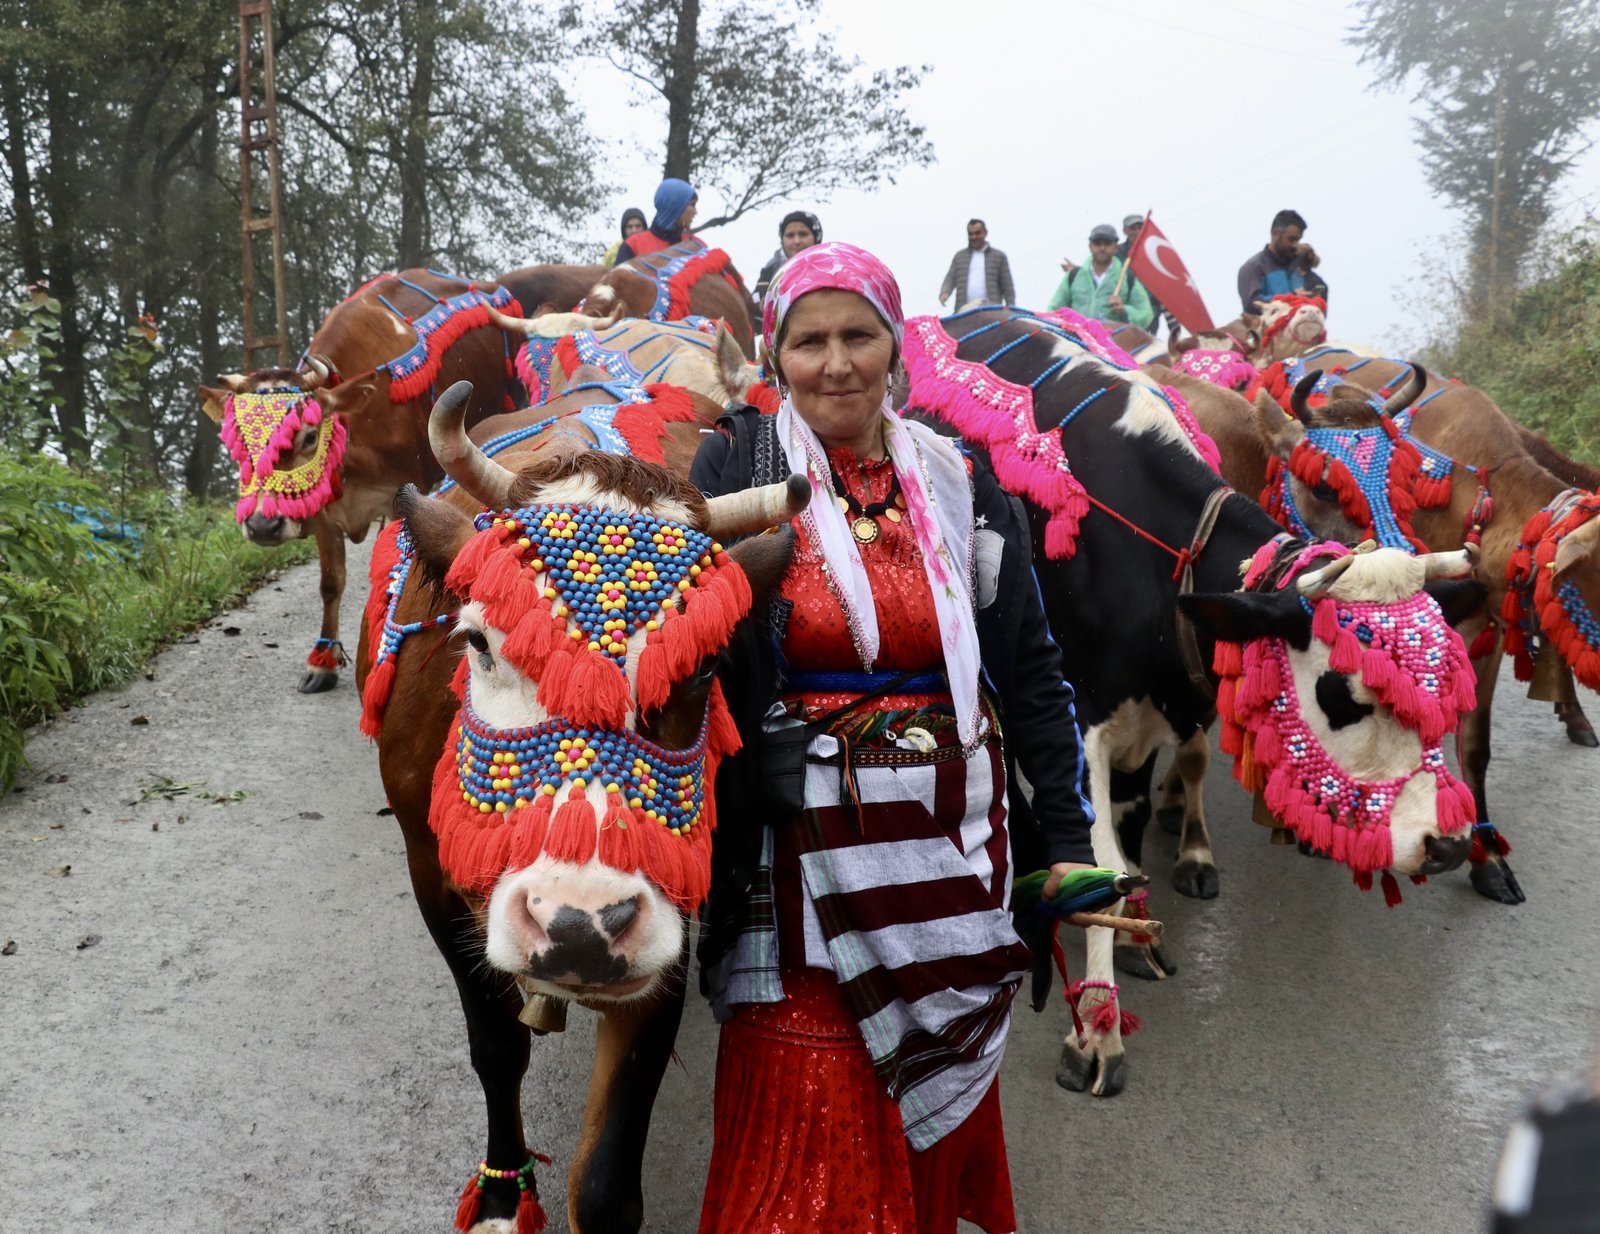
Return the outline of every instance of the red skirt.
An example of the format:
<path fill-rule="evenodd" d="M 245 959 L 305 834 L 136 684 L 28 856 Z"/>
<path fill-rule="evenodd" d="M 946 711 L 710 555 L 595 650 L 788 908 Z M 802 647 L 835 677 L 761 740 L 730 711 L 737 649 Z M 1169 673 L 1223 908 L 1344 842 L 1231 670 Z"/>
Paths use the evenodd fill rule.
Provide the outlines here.
<path fill-rule="evenodd" d="M 955 1234 L 959 1217 L 991 1234 L 1011 1234 L 1016 1228 L 997 1081 L 963 1124 L 923 1153 L 907 1144 L 899 1109 L 886 1093 L 831 972 L 784 969 L 782 1003 L 741 1005 L 721 1030 L 715 1082 L 713 1148 L 699 1231 L 711 1234 Z"/>

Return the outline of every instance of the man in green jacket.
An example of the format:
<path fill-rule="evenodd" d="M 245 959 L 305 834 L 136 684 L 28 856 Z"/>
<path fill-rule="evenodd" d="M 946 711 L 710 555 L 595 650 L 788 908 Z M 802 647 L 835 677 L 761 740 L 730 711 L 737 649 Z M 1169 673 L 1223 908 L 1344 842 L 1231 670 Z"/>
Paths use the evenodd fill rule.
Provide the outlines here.
<path fill-rule="evenodd" d="M 1069 308 L 1083 316 L 1118 325 L 1128 323 L 1148 330 L 1155 316 L 1148 292 L 1131 273 L 1122 276 L 1122 260 L 1116 256 L 1118 238 L 1115 229 L 1107 223 L 1094 226 L 1089 236 L 1090 256 L 1086 265 L 1070 267 L 1048 303 L 1048 309 Z"/>

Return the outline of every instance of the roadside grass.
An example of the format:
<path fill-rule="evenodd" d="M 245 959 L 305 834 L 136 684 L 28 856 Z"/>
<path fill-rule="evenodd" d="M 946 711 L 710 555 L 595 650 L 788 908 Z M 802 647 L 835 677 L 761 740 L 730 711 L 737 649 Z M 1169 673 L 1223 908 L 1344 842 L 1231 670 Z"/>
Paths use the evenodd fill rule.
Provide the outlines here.
<path fill-rule="evenodd" d="M 243 541 L 228 503 L 184 503 L 162 489 L 109 495 L 109 485 L 43 457 L 0 452 L 0 791 L 8 790 L 25 764 L 25 729 L 90 693 L 118 686 L 141 674 L 155 653 L 233 604 L 276 573 L 315 556 L 315 542 L 306 539 L 277 549 L 262 549 Z"/>

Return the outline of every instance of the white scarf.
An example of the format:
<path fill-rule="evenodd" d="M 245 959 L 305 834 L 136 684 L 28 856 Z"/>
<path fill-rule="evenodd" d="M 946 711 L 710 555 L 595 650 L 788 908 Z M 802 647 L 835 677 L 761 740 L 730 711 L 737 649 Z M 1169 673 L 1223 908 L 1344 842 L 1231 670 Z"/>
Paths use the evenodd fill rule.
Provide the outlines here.
<path fill-rule="evenodd" d="M 966 464 L 951 442 L 926 427 L 904 421 L 891 408 L 886 397 L 881 410 L 885 444 L 905 501 L 934 603 L 960 739 L 969 748 L 978 738 L 980 659 L 971 588 L 972 496 Z M 785 397 L 777 416 L 776 431 L 792 471 L 806 475 L 812 484 L 812 500 L 799 517 L 811 541 L 824 558 L 830 587 L 840 602 L 866 669 L 871 670 L 879 656 L 879 632 L 870 581 L 844 514 L 835 499 L 829 467 L 821 441 Z"/>

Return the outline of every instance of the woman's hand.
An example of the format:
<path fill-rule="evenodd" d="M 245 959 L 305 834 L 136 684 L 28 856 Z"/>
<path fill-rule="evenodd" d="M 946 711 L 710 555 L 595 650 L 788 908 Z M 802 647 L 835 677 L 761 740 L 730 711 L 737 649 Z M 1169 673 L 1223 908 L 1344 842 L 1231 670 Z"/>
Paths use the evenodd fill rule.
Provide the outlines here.
<path fill-rule="evenodd" d="M 1090 863 L 1063 862 L 1053 864 L 1050 868 L 1050 875 L 1043 887 L 1041 894 L 1044 899 L 1048 900 L 1053 898 L 1063 878 L 1070 872 L 1097 868 Z"/>

